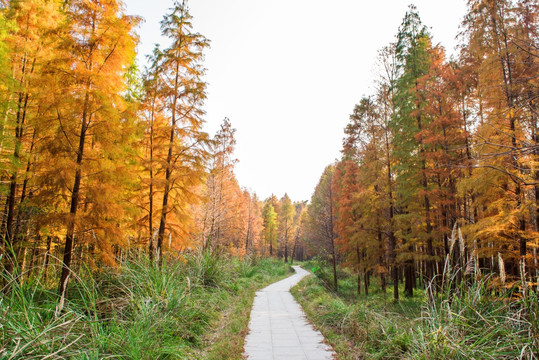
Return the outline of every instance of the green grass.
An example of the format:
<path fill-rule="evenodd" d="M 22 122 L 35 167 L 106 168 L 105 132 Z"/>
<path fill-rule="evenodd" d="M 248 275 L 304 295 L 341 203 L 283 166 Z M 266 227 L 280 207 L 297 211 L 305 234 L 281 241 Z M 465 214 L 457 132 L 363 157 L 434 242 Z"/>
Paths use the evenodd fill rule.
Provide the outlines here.
<path fill-rule="evenodd" d="M 277 260 L 269 259 L 234 258 L 203 253 L 196 255 L 189 255 L 182 259 L 165 261 L 161 270 L 144 258 L 128 260 L 117 269 L 105 269 L 100 272 L 82 271 L 80 277 L 72 278 L 67 301 L 61 312 L 57 311 L 56 288 L 51 284 L 44 284 L 38 276 L 20 283 L 17 278 L 9 278 L 12 290 L 0 298 L 0 359 L 64 358 L 73 359 L 105 359 L 109 358 L 138 359 L 240 359 L 250 306 L 255 289 L 288 275 L 289 267 Z M 224 348 L 234 350 L 227 356 Z"/>
<path fill-rule="evenodd" d="M 308 317 L 322 332 L 333 346 L 341 360 L 358 359 L 533 359 L 539 358 L 538 303 L 537 295 L 532 293 L 527 299 L 511 298 L 509 294 L 497 295 L 487 277 L 472 284 L 466 284 L 438 296 L 434 304 L 429 304 L 423 291 L 419 290 L 413 298 L 404 298 L 396 303 L 392 301 L 392 287 L 388 287 L 386 295 L 382 293 L 377 283 L 371 284 L 369 297 L 356 294 L 356 277 L 341 270 L 338 295 L 325 285 L 324 277 L 310 276 L 292 289 L 292 293 L 305 309 Z M 304 268 L 311 269 L 312 264 L 305 264 Z"/>
<path fill-rule="evenodd" d="M 396 304 L 390 301 L 389 293 L 384 296 L 381 292 L 376 292 L 368 297 L 363 295 L 357 296 L 354 292 L 356 288 L 353 277 L 347 277 L 339 282 L 340 291 L 338 295 L 328 289 L 319 278 L 312 276 L 303 280 L 299 285 L 292 289 L 292 293 L 304 308 L 309 319 L 317 326 L 332 345 L 342 360 L 371 358 L 376 359 L 397 359 L 407 352 L 411 345 L 411 333 L 415 325 L 414 318 L 420 314 L 420 306 L 421 300 L 419 296 Z"/>

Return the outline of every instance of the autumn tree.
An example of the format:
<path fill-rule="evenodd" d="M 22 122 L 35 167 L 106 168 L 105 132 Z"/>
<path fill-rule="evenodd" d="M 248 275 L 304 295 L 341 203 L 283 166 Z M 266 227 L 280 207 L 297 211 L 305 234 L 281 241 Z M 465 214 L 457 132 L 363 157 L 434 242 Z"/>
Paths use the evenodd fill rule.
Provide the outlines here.
<path fill-rule="evenodd" d="M 326 167 L 315 189 L 308 207 L 308 238 L 311 246 L 322 250 L 323 254 L 331 260 L 333 271 L 333 287 L 337 291 L 337 255 L 335 241 L 337 237 L 334 229 L 336 217 L 335 208 L 335 200 L 332 185 L 332 181 L 335 170 L 335 166 L 331 165 Z"/>
<path fill-rule="evenodd" d="M 237 161 L 233 157 L 234 148 L 236 143 L 235 134 L 236 129 L 232 128 L 229 118 L 225 118 L 214 138 L 214 142 L 211 146 L 211 156 L 209 162 L 209 172 L 206 184 L 206 191 L 204 195 L 206 199 L 202 217 L 203 221 L 202 228 L 202 244 L 203 248 L 209 248 L 219 245 L 229 224 L 231 226 L 232 218 L 237 213 L 229 209 L 233 202 L 235 194 L 239 187 L 233 188 L 236 184 L 233 173 L 234 167 Z"/>
<path fill-rule="evenodd" d="M 463 23 L 464 29 L 462 36 L 464 43 L 462 58 L 466 60 L 465 66 L 475 79 L 473 90 L 478 105 L 474 114 L 479 120 L 474 136 L 474 170 L 468 182 L 463 184 L 463 189 L 472 190 L 474 211 L 478 216 L 477 221 L 466 228 L 470 235 L 478 237 L 481 257 L 494 257 L 499 251 L 510 264 L 509 271 L 516 276 L 518 272 L 518 262 L 526 260 L 530 226 L 537 219 L 528 218 L 529 198 L 533 196 L 537 209 L 537 183 L 532 146 L 536 138 L 536 122 L 537 114 L 534 103 L 536 84 L 532 79 L 537 72 L 537 36 L 537 5 L 527 1 L 511 1 L 501 0 L 491 1 L 475 0 L 469 2 L 467 15 Z M 470 187 L 477 179 L 486 179 L 477 186 Z"/>
<path fill-rule="evenodd" d="M 209 46 L 209 41 L 200 34 L 192 31 L 191 16 L 185 0 L 181 3 L 175 2 L 170 13 L 166 15 L 161 23 L 162 34 L 173 42 L 157 59 L 161 81 L 160 96 L 164 97 L 165 109 L 169 124 L 169 135 L 166 156 L 162 161 L 164 176 L 162 180 L 162 201 L 157 238 L 156 253 L 161 264 L 166 229 L 185 238 L 189 232 L 188 225 L 192 220 L 186 210 L 186 205 L 197 200 L 193 191 L 195 186 L 204 180 L 205 173 L 204 164 L 207 153 L 203 145 L 208 141 L 207 133 L 202 132 L 203 101 L 206 97 L 206 84 L 202 79 L 204 72 L 201 62 L 203 57 L 203 50 Z M 173 214 L 177 221 L 166 221 L 169 214 Z"/>
<path fill-rule="evenodd" d="M 243 216 L 246 223 L 244 226 L 245 248 L 246 253 L 252 253 L 261 251 L 263 249 L 259 248 L 264 245 L 261 244 L 262 218 L 262 212 L 261 203 L 258 199 L 256 193 L 251 194 L 248 190 L 243 190 L 243 205 L 244 211 Z M 244 206 L 246 202 L 248 206 Z"/>
<path fill-rule="evenodd" d="M 112 262 L 110 247 L 114 241 L 122 241 L 121 227 L 118 218 L 123 218 L 125 204 L 122 192 L 115 190 L 128 180 L 126 168 L 127 164 L 123 160 L 125 147 L 118 144 L 130 144 L 131 120 L 126 117 L 124 99 L 121 94 L 125 87 L 124 70 L 132 59 L 136 41 L 133 30 L 139 19 L 123 14 L 120 2 L 111 1 L 71 1 L 65 9 L 69 26 L 64 45 L 65 57 L 48 65 L 54 69 L 50 76 L 55 85 L 49 90 L 54 102 L 51 110 L 55 121 L 53 126 L 49 126 L 40 147 L 40 187 L 51 191 L 42 193 L 42 201 L 56 194 L 62 195 L 51 200 L 57 214 L 56 220 L 65 224 L 66 231 L 62 272 L 59 285 L 59 294 L 64 296 L 71 271 L 70 267 L 76 237 L 81 241 L 88 234 L 105 261 Z M 55 164 L 51 168 L 44 164 Z"/>
<path fill-rule="evenodd" d="M 278 227 L 277 214 L 272 203 L 271 197 L 264 202 L 264 205 L 262 211 L 262 218 L 263 224 L 262 237 L 269 250 L 269 255 L 272 256 L 274 247 L 276 246 L 278 234 Z"/>
<path fill-rule="evenodd" d="M 426 171 L 425 148 L 423 138 L 419 134 L 428 123 L 428 119 L 423 114 L 423 108 L 425 104 L 424 92 L 419 88 L 419 79 L 427 73 L 430 63 L 429 50 L 431 46 L 430 38 L 425 27 L 422 23 L 414 6 L 410 6 L 397 35 L 396 55 L 399 72 L 395 85 L 393 100 L 395 110 L 390 124 L 393 135 L 393 156 L 397 161 L 395 168 L 399 214 L 395 217 L 399 223 L 399 235 L 403 242 L 399 256 L 405 263 L 405 293 L 412 297 L 415 280 L 415 267 L 414 260 L 419 246 L 425 246 L 426 274 L 427 283 L 434 275 L 434 246 L 432 234 L 432 206 L 429 194 L 429 184 Z"/>
<path fill-rule="evenodd" d="M 285 262 L 288 262 L 289 245 L 289 241 L 294 229 L 294 219 L 296 212 L 291 200 L 286 193 L 280 200 L 279 219 L 279 225 L 278 229 L 281 240 L 281 248 L 283 252 Z"/>
<path fill-rule="evenodd" d="M 10 69 L 3 68 L 1 82 L 4 89 L 0 139 L 0 155 L 9 175 L 7 195 L 1 232 L 8 250 L 6 254 L 10 255 L 21 238 L 18 234 L 23 215 L 22 207 L 27 195 L 27 187 L 31 174 L 31 168 L 35 159 L 33 154 L 39 131 L 39 126 L 44 124 L 44 115 L 52 104 L 46 90 L 47 85 L 46 70 L 52 60 L 62 55 L 59 38 L 62 33 L 64 16 L 61 11 L 61 4 L 57 1 L 26 1 L 11 2 L 2 12 L 5 27 L 2 29 L 9 30 L 9 37 L 5 38 L 2 49 L 5 57 L 1 58 L 11 63 Z M 11 258 L 6 265 L 8 270 L 15 261 Z"/>

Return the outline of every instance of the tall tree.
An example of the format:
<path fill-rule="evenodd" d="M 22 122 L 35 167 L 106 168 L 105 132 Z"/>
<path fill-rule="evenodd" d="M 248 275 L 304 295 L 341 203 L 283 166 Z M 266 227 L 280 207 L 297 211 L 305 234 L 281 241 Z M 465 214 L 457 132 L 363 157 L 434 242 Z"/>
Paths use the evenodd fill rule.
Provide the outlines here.
<path fill-rule="evenodd" d="M 395 109 L 391 123 L 393 137 L 393 156 L 397 162 L 395 167 L 399 213 L 396 217 L 397 221 L 401 224 L 399 234 L 403 241 L 403 245 L 399 256 L 405 261 L 405 292 L 408 296 L 412 296 L 415 279 L 414 257 L 420 243 L 425 243 L 426 252 L 424 256 L 427 265 L 426 272 L 426 280 L 430 281 L 434 274 L 434 249 L 432 233 L 432 213 L 431 200 L 429 196 L 429 184 L 427 179 L 424 141 L 420 133 L 427 124 L 428 119 L 423 116 L 423 108 L 425 104 L 424 94 L 419 87 L 419 80 L 427 73 L 430 63 L 429 48 L 431 47 L 429 34 L 420 19 L 415 7 L 411 5 L 397 34 L 396 55 L 399 72 L 395 87 L 393 102 Z"/>
<path fill-rule="evenodd" d="M 81 237 L 89 231 L 98 248 L 103 248 L 101 254 L 106 261 L 112 261 L 110 254 L 110 241 L 115 238 L 120 241 L 118 222 L 114 217 L 121 217 L 125 203 L 120 192 L 114 191 L 119 182 L 126 181 L 125 163 L 121 161 L 125 148 L 119 145 L 131 143 L 130 119 L 126 118 L 124 99 L 121 94 L 125 87 L 124 70 L 133 58 L 136 40 L 132 31 L 139 19 L 122 13 L 122 4 L 116 0 L 98 1 L 70 1 L 66 7 L 70 36 L 64 44 L 67 58 L 51 64 L 54 68 L 52 75 L 58 86 L 51 91 L 54 98 L 55 125 L 49 128 L 42 149 L 45 153 L 41 160 L 43 165 L 48 161 L 55 166 L 44 171 L 40 180 L 43 187 L 53 189 L 66 196 L 68 210 L 64 217 L 66 231 L 62 272 L 59 285 L 59 292 L 62 297 L 67 288 L 76 233 Z M 60 214 L 64 211 L 63 205 L 56 200 Z"/>
<path fill-rule="evenodd" d="M 335 170 L 335 166 L 331 165 L 326 167 L 316 187 L 311 199 L 308 209 L 308 236 L 311 246 L 319 248 L 331 261 L 333 270 L 333 287 L 337 292 L 337 255 L 335 242 L 336 236 L 334 229 L 336 217 L 335 206 L 335 198 L 332 187 L 332 182 Z"/>
<path fill-rule="evenodd" d="M 202 79 L 204 72 L 201 62 L 203 58 L 203 50 L 209 46 L 209 41 L 200 34 L 192 31 L 192 17 L 187 6 L 187 1 L 181 3 L 175 2 L 170 13 L 166 15 L 161 23 L 162 34 L 172 40 L 171 46 L 163 51 L 159 64 L 162 82 L 161 94 L 165 99 L 165 111 L 169 118 L 169 135 L 167 155 L 164 161 L 164 174 L 163 194 L 156 248 L 159 260 L 161 264 L 165 233 L 167 226 L 167 215 L 173 211 L 183 220 L 181 226 L 176 226 L 176 231 L 185 236 L 188 232 L 185 228 L 187 214 L 183 205 L 196 200 L 192 188 L 204 179 L 204 163 L 207 153 L 203 146 L 208 140 L 207 134 L 201 131 L 203 121 L 202 116 L 204 112 L 202 108 L 203 102 L 206 97 L 206 84 Z"/>
<path fill-rule="evenodd" d="M 51 103 L 49 96 L 46 92 L 45 77 L 47 66 L 54 59 L 62 55 L 59 38 L 62 32 L 63 20 L 60 1 L 44 1 L 26 0 L 11 2 L 2 12 L 5 17 L 5 29 L 10 29 L 10 35 L 5 41 L 3 50 L 6 51 L 4 59 L 11 63 L 11 70 L 3 72 L 1 80 L 6 90 L 0 123 L 0 154 L 9 158 L 9 184 L 5 208 L 5 218 L 3 218 L 1 231 L 7 246 L 13 249 L 18 241 L 18 228 L 21 204 L 25 198 L 35 144 L 39 123 L 43 124 L 42 116 Z M 8 269 L 14 261 L 10 259 L 7 265 Z M 12 251 L 7 251 L 8 257 Z"/>
<path fill-rule="evenodd" d="M 262 236 L 269 249 L 269 255 L 272 256 L 277 241 L 278 231 L 277 213 L 276 213 L 270 198 L 265 201 L 262 211 L 263 227 L 263 234 Z"/>
<path fill-rule="evenodd" d="M 295 208 L 292 203 L 291 200 L 286 193 L 280 201 L 279 224 L 279 230 L 280 236 L 282 240 L 282 247 L 281 247 L 284 251 L 284 260 L 286 264 L 288 262 L 289 240 L 294 228 L 294 218 L 296 214 Z"/>

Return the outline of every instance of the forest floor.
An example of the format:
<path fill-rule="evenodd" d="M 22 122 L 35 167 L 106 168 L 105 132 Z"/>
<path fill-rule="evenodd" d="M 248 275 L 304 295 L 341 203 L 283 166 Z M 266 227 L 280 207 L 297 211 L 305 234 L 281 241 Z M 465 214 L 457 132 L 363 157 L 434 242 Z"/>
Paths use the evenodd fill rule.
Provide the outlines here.
<path fill-rule="evenodd" d="M 167 260 L 161 269 L 149 262 L 146 257 L 132 258 L 116 268 L 109 268 L 99 271 L 86 269 L 71 280 L 68 299 L 60 313 L 57 307 L 56 283 L 43 281 L 43 272 L 20 281 L 20 277 L 7 279 L 11 284 L 11 292 L 0 296 L 0 359 L 91 359 L 116 358 L 144 360 L 165 359 L 241 359 L 244 339 L 255 291 L 291 274 L 292 269 L 281 261 L 274 259 L 245 258 L 241 259 L 207 254 L 188 255 L 181 260 Z"/>
<path fill-rule="evenodd" d="M 539 305 L 536 293 L 531 293 L 527 299 L 511 297 L 492 291 L 488 277 L 478 282 L 454 288 L 461 295 L 438 294 L 434 303 L 429 305 L 423 289 L 417 289 L 413 298 L 402 297 L 397 303 L 392 300 L 392 286 L 388 286 L 385 293 L 381 291 L 378 279 L 372 279 L 369 289 L 369 295 L 357 294 L 357 279 L 355 275 L 339 269 L 339 291 L 337 295 L 331 288 L 331 269 L 319 263 L 304 263 L 304 269 L 317 268 L 317 276 L 307 277 L 292 289 L 292 294 L 302 306 L 308 317 L 328 340 L 341 360 L 378 359 L 539 359 Z"/>

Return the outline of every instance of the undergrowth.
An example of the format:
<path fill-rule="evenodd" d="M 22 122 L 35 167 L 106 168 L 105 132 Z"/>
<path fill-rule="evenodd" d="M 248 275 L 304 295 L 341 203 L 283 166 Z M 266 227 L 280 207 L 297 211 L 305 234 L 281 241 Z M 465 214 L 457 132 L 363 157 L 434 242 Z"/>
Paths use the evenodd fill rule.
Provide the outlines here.
<path fill-rule="evenodd" d="M 304 308 L 309 319 L 323 332 L 342 360 L 362 359 L 539 359 L 539 325 L 538 320 L 539 308 L 537 294 L 532 292 L 525 298 L 514 297 L 512 291 L 504 292 L 496 291 L 490 278 L 486 277 L 469 282 L 464 282 L 458 287 L 449 285 L 448 290 L 437 295 L 431 305 L 423 291 L 417 291 L 413 298 L 402 298 L 398 303 L 391 300 L 392 288 L 388 286 L 387 293 L 382 293 L 378 284 L 373 279 L 369 296 L 356 294 L 356 277 L 341 270 L 338 295 L 329 286 L 325 286 L 324 275 L 328 271 L 323 264 L 306 264 L 305 268 L 314 269 L 318 276 L 307 277 L 291 291 Z"/>
<path fill-rule="evenodd" d="M 290 268 L 277 260 L 246 257 L 242 259 L 206 253 L 187 255 L 180 259 L 166 259 L 161 269 L 149 262 L 147 258 L 135 256 L 116 268 L 106 268 L 99 272 L 83 269 L 79 276 L 72 278 L 66 303 L 60 312 L 57 307 L 58 299 L 54 283 L 44 283 L 41 276 L 35 276 L 20 282 L 20 276 L 4 276 L 4 280 L 10 284 L 10 291 L 0 297 L 0 359 L 101 359 L 114 358 L 137 359 L 207 359 L 206 353 L 214 346 L 210 339 L 217 341 L 221 335 L 213 333 L 215 329 L 228 332 L 228 337 L 237 336 L 236 350 L 230 358 L 240 359 L 243 335 L 247 324 L 241 323 L 234 332 L 218 326 L 225 313 L 233 314 L 237 304 L 250 302 L 255 289 L 285 276 Z"/>

